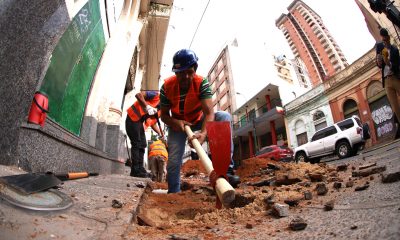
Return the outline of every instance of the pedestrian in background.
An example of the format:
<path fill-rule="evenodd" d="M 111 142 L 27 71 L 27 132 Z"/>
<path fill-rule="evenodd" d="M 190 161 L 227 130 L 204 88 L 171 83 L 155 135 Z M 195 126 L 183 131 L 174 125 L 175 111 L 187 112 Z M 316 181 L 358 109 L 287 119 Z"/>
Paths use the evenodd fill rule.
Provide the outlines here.
<path fill-rule="evenodd" d="M 156 108 L 159 108 L 160 98 L 159 91 L 142 91 L 136 94 L 135 96 L 137 100 L 132 106 L 128 108 L 127 113 L 126 121 L 125 123 L 126 131 L 131 143 L 131 156 L 132 160 L 130 176 L 145 178 L 151 178 L 151 174 L 148 173 L 143 166 L 145 149 L 147 146 L 147 142 L 144 130 L 150 126 L 155 132 L 161 136 L 160 128 L 157 125 L 157 118 L 161 112 Z"/>
<path fill-rule="evenodd" d="M 400 138 L 400 126 L 399 122 L 400 118 L 400 106 L 399 102 L 400 90 L 400 71 L 399 67 L 400 61 L 399 51 L 397 47 L 390 42 L 390 36 L 386 28 L 380 28 L 380 35 L 383 41 L 376 44 L 376 63 L 379 68 L 381 68 L 382 74 L 382 83 L 386 93 L 388 99 L 395 116 L 395 120 L 397 127 L 396 135 L 395 137 L 396 139 Z"/>
<path fill-rule="evenodd" d="M 169 157 L 167 167 L 167 171 L 168 193 L 173 193 L 180 192 L 180 173 L 186 141 L 187 137 L 184 130 L 184 126 L 188 124 L 195 133 L 194 136 L 199 142 L 201 146 L 206 139 L 207 133 L 206 126 L 206 122 L 213 121 L 231 121 L 231 115 L 223 111 L 214 112 L 212 104 L 212 95 L 208 80 L 205 78 L 196 74 L 198 58 L 192 50 L 182 49 L 175 53 L 173 60 L 173 66 L 172 70 L 175 74 L 165 80 L 160 92 L 161 102 L 161 118 L 165 124 L 169 126 L 168 143 L 168 151 Z M 232 158 L 227 174 L 228 180 L 232 186 L 236 186 L 239 182 L 239 177 L 234 175 L 234 163 Z M 231 138 L 231 150 L 233 154 L 233 143 Z"/>

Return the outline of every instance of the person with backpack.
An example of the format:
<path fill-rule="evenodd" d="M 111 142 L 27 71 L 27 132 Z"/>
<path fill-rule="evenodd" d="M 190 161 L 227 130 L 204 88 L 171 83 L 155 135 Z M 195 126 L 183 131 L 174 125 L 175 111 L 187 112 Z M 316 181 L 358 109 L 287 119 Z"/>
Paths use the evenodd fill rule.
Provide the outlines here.
<path fill-rule="evenodd" d="M 400 71 L 399 67 L 400 61 L 400 57 L 398 48 L 395 45 L 391 44 L 390 36 L 386 28 L 380 28 L 380 35 L 382 39 L 382 42 L 377 43 L 375 48 L 376 50 L 376 63 L 379 68 L 381 68 L 382 76 L 382 85 L 385 90 L 388 99 L 395 116 L 395 122 L 397 126 L 397 129 L 395 137 L 396 139 L 400 138 L 400 105 L 399 101 L 400 93 Z"/>

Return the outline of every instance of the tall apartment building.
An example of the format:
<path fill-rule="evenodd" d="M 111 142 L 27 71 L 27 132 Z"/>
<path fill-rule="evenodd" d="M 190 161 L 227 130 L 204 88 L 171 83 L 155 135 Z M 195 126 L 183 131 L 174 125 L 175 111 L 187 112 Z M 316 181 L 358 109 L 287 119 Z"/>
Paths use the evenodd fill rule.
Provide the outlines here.
<path fill-rule="evenodd" d="M 311 81 L 312 86 L 316 86 L 337 72 L 345 68 L 348 64 L 346 59 L 341 50 L 323 23 L 322 19 L 317 13 L 301 0 L 295 0 L 289 5 L 287 14 L 282 14 L 276 21 L 276 25 L 283 33 L 288 42 L 291 49 L 295 57 L 302 59 L 308 71 Z"/>
<path fill-rule="evenodd" d="M 280 55 L 278 56 L 274 56 L 274 64 L 276 68 L 278 77 L 283 80 L 298 87 L 306 89 L 310 89 L 310 81 L 308 73 L 306 68 L 304 64 L 301 59 L 297 58 L 293 59 L 289 59 L 284 55 Z"/>
<path fill-rule="evenodd" d="M 210 83 L 211 88 L 213 95 L 212 99 L 213 103 L 214 111 L 220 110 L 229 112 L 231 115 L 236 109 L 236 94 L 234 89 L 233 80 L 230 63 L 230 59 L 228 47 L 227 45 L 221 52 L 214 63 L 209 72 L 207 77 Z"/>

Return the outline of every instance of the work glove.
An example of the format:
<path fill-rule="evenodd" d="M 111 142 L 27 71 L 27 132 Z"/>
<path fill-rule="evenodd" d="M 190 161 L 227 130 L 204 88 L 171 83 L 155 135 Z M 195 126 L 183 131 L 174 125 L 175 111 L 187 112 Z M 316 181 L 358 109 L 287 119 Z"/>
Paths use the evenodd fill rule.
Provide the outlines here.
<path fill-rule="evenodd" d="M 146 109 L 147 114 L 151 116 L 152 115 L 158 114 L 157 113 L 157 109 L 149 105 L 148 106 L 147 104 Z"/>

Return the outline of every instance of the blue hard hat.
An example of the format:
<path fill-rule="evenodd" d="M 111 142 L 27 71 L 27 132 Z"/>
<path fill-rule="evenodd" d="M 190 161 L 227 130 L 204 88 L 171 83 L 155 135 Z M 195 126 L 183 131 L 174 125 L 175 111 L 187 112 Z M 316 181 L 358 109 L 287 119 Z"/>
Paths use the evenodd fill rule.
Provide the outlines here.
<path fill-rule="evenodd" d="M 194 51 L 187 49 L 181 49 L 174 54 L 173 60 L 173 64 L 172 71 L 175 72 L 180 72 L 185 70 L 189 68 L 195 64 L 197 64 L 198 58 L 194 52 Z"/>

